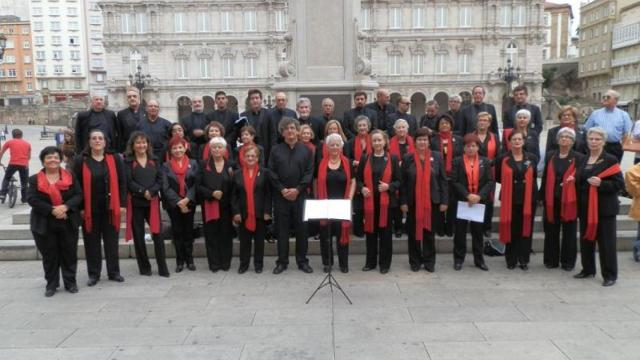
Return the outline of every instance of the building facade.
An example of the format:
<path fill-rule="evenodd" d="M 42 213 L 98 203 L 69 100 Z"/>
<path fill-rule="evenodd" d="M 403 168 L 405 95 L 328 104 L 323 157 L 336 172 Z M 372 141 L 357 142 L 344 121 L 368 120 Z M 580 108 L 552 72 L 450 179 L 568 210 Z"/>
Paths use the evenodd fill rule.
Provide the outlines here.
<path fill-rule="evenodd" d="M 107 94 L 106 83 L 105 51 L 102 44 L 103 36 L 103 16 L 97 0 L 84 0 L 85 22 L 86 49 L 85 66 L 88 70 L 87 76 L 88 78 L 88 89 L 91 94 Z"/>
<path fill-rule="evenodd" d="M 31 0 L 31 25 L 33 33 L 33 49 L 35 60 L 35 70 L 37 78 L 37 89 L 45 102 L 52 101 L 62 101 L 70 99 L 84 99 L 88 96 L 86 34 L 85 30 L 84 2 L 80 0 L 63 0 L 57 1 Z"/>
<path fill-rule="evenodd" d="M 6 48 L 4 52 L 3 58 L 0 62 L 0 106 L 20 105 L 32 103 L 35 92 L 35 84 L 30 22 L 21 20 L 16 16 L 0 16 L 0 33 L 4 34 L 7 39 Z"/>
<path fill-rule="evenodd" d="M 613 28 L 612 43 L 612 63 L 611 61 L 612 73 L 611 84 L 614 89 L 620 93 L 620 105 L 628 107 L 629 114 L 635 119 L 640 119 L 640 110 L 638 105 L 640 101 L 640 2 L 636 2 L 624 7 L 620 7 L 618 20 Z"/>
<path fill-rule="evenodd" d="M 544 60 L 555 60 L 566 59 L 570 57 L 571 37 L 571 31 L 573 20 L 573 14 L 570 4 L 559 4 L 544 2 L 544 21 L 548 28 L 545 34 L 545 47 L 543 50 L 543 56 Z"/>
<path fill-rule="evenodd" d="M 412 112 L 422 115 L 426 100 L 437 99 L 445 108 L 449 94 L 461 94 L 469 100 L 472 86 L 479 84 L 487 89 L 487 102 L 494 103 L 500 113 L 507 89 L 498 72 L 510 60 L 514 68 L 520 68 L 516 83 L 528 84 L 532 102 L 541 101 L 542 61 L 546 26 L 543 21 L 543 0 L 461 0 L 452 2 L 419 0 L 328 0 L 320 2 L 275 0 L 267 1 L 165 1 L 161 3 L 116 0 L 99 2 L 104 19 L 103 37 L 108 73 L 107 88 L 112 108 L 126 107 L 124 91 L 139 64 L 152 79 L 144 90 L 144 98 L 157 98 L 163 107 L 163 116 L 176 121 L 182 112 L 187 112 L 191 97 L 205 95 L 205 108 L 212 109 L 214 91 L 225 90 L 242 112 L 247 89 L 258 88 L 264 92 L 267 106 L 276 90 L 286 91 L 290 98 L 309 95 L 316 111 L 322 97 L 331 96 L 336 100 L 338 112 L 351 106 L 351 95 L 359 88 L 372 94 L 378 86 L 389 88 L 395 99 L 402 95 L 410 96 L 413 102 Z"/>

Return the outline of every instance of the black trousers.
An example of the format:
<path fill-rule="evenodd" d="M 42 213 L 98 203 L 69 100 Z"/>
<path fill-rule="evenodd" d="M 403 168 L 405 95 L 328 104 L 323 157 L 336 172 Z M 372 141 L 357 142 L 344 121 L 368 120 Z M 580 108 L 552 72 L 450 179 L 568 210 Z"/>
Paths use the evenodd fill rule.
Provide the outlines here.
<path fill-rule="evenodd" d="M 149 207 L 140 207 L 132 206 L 132 229 L 134 245 L 137 263 L 140 273 L 147 273 L 151 272 L 151 266 L 147 252 L 145 240 L 144 238 L 145 234 L 144 224 L 150 222 L 149 211 Z M 167 274 L 169 273 L 166 261 L 166 256 L 164 242 L 160 234 L 151 234 L 154 245 L 154 251 L 159 274 Z"/>
<path fill-rule="evenodd" d="M 239 256 L 240 264 L 240 268 L 248 268 L 250 262 L 252 241 L 253 239 L 254 251 L 254 269 L 263 269 L 264 248 L 265 240 L 265 221 L 261 219 L 256 219 L 256 228 L 253 232 L 246 229 L 246 228 L 243 222 L 238 228 L 238 233 L 240 244 L 240 251 Z"/>
<path fill-rule="evenodd" d="M 399 232 L 406 232 L 405 228 L 402 222 L 403 220 L 404 215 L 402 212 L 399 207 L 398 208 L 394 210 L 393 223 L 394 233 Z"/>
<path fill-rule="evenodd" d="M 492 231 L 492 221 L 494 213 L 494 202 L 492 197 L 490 202 L 489 200 L 485 205 L 485 212 L 484 221 L 482 229 L 483 232 Z M 493 196 L 493 193 L 490 195 Z"/>
<path fill-rule="evenodd" d="M 577 221 L 565 222 L 560 222 L 560 212 L 561 206 L 559 200 L 554 203 L 554 223 L 548 223 L 546 215 L 546 209 L 543 215 L 543 225 L 545 234 L 544 245 L 544 252 L 543 261 L 545 265 L 553 267 L 560 266 L 574 268 L 577 257 Z M 559 239 L 562 232 L 562 243 Z"/>
<path fill-rule="evenodd" d="M 173 242 L 175 248 L 177 265 L 183 265 L 186 261 L 187 265 L 193 263 L 193 245 L 194 239 L 193 235 L 194 219 L 194 209 L 187 213 L 183 213 L 177 208 L 168 210 L 171 222 Z"/>
<path fill-rule="evenodd" d="M 531 246 L 532 240 L 530 236 L 526 237 L 522 236 L 523 218 L 523 204 L 513 204 L 512 207 L 511 234 L 511 243 L 506 244 L 505 253 L 506 264 L 509 265 L 514 266 L 518 264 L 524 265 L 529 263 Z"/>
<path fill-rule="evenodd" d="M 288 266 L 289 260 L 289 231 L 292 225 L 295 231 L 296 243 L 296 248 L 295 252 L 296 262 L 299 267 L 309 262 L 307 256 L 308 245 L 307 224 L 303 221 L 304 197 L 300 196 L 293 202 L 289 201 L 278 195 L 277 195 L 274 207 L 275 215 L 275 225 L 277 237 L 278 258 L 275 264 Z"/>
<path fill-rule="evenodd" d="M 77 262 L 78 231 L 77 227 L 73 227 L 69 221 L 50 220 L 50 225 L 46 234 L 32 233 L 37 247 L 42 256 L 43 267 L 46 283 L 47 281 L 46 289 L 57 289 L 59 285 L 61 272 L 65 288 L 76 284 Z"/>
<path fill-rule="evenodd" d="M 209 268 L 214 271 L 221 270 L 228 270 L 231 264 L 233 245 L 233 226 L 229 215 L 231 211 L 221 211 L 219 219 L 206 222 L 203 227 L 204 229 L 206 251 Z"/>
<path fill-rule="evenodd" d="M 457 211 L 457 201 L 450 201 L 448 205 L 447 211 L 441 213 L 436 206 L 435 212 L 439 213 L 439 218 L 433 223 L 435 227 L 433 230 L 438 233 L 443 233 L 448 236 L 452 236 L 454 234 L 455 230 Z M 455 195 L 453 187 L 451 182 L 449 180 L 449 199 L 455 199 Z"/>
<path fill-rule="evenodd" d="M 618 160 L 619 164 L 624 154 L 624 152 L 622 146 L 620 142 L 607 142 L 605 145 L 604 150 L 608 153 L 615 156 Z"/>
<path fill-rule="evenodd" d="M 375 268 L 379 263 L 380 269 L 389 269 L 391 264 L 393 248 L 392 239 L 392 221 L 395 208 L 389 208 L 388 211 L 387 225 L 384 229 L 379 227 L 379 203 L 377 201 L 374 208 L 374 229 L 373 233 L 366 233 L 366 267 Z"/>
<path fill-rule="evenodd" d="M 26 196 L 27 188 L 28 184 L 29 172 L 28 166 L 8 165 L 6 168 L 5 174 L 2 182 L 2 186 L 0 191 L 0 195 L 5 196 L 8 191 L 9 182 L 12 176 L 17 172 L 19 173 L 20 182 L 21 200 L 26 201 Z"/>
<path fill-rule="evenodd" d="M 409 266 L 425 266 L 433 268 L 435 265 L 436 259 L 436 255 L 434 230 L 442 213 L 438 211 L 438 204 L 432 204 L 432 231 L 423 230 L 423 240 L 420 242 L 416 241 L 415 216 L 415 208 L 410 208 L 407 217 L 408 248 Z"/>
<path fill-rule="evenodd" d="M 454 247 L 453 251 L 454 263 L 463 263 L 465 259 L 467 250 L 467 228 L 470 228 L 472 243 L 472 250 L 474 258 L 474 264 L 479 265 L 484 263 L 483 252 L 483 233 L 485 224 L 483 223 L 469 221 L 465 220 L 457 219 L 456 224 L 456 229 L 454 237 Z"/>
<path fill-rule="evenodd" d="M 333 249 L 333 243 L 335 238 L 335 246 L 338 257 L 338 261 L 340 268 L 347 268 L 348 264 L 349 244 L 342 245 L 340 242 L 342 229 L 341 225 L 342 221 L 331 221 L 330 224 L 319 226 L 320 232 L 320 242 L 322 262 L 325 266 L 334 264 Z M 329 229 L 330 233 L 331 237 L 329 237 Z"/>
<path fill-rule="evenodd" d="M 599 217 L 596 237 L 596 241 L 588 241 L 581 238 L 580 242 L 581 250 L 581 259 L 584 272 L 590 274 L 596 274 L 595 255 L 596 242 L 598 247 L 601 272 L 603 279 L 610 280 L 616 280 L 618 271 L 617 265 L 616 238 L 616 216 Z M 582 231 L 583 234 L 586 227 L 586 218 Z"/>
<path fill-rule="evenodd" d="M 93 228 L 91 233 L 87 233 L 83 225 L 83 235 L 85 250 L 89 278 L 99 279 L 101 275 L 102 263 L 101 241 L 103 246 L 107 270 L 107 274 L 109 278 L 120 275 L 118 246 L 119 234 L 110 222 L 110 217 L 106 211 L 92 211 L 92 224 Z"/>
<path fill-rule="evenodd" d="M 364 209 L 362 208 L 354 207 L 353 211 L 352 222 L 352 231 L 355 236 L 361 237 L 365 236 L 364 229 Z"/>

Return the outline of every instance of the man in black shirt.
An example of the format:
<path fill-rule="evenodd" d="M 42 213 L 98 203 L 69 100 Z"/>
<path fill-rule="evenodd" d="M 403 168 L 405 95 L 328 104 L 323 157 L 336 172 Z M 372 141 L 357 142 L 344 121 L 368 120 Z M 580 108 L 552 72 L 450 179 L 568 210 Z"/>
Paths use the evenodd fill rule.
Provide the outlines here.
<path fill-rule="evenodd" d="M 263 99 L 261 91 L 257 89 L 252 89 L 248 91 L 248 102 L 249 108 L 240 114 L 240 118 L 245 117 L 247 120 L 247 125 L 251 125 L 255 129 L 257 134 L 254 140 L 255 143 L 263 146 L 266 139 L 268 139 L 268 130 L 266 120 L 268 110 L 262 107 Z"/>
<path fill-rule="evenodd" d="M 527 103 L 528 97 L 528 91 L 527 87 L 523 85 L 520 85 L 513 89 L 514 95 L 514 100 L 515 104 L 503 114 L 503 129 L 513 128 L 515 125 L 515 114 L 522 109 L 527 109 L 531 113 L 531 117 L 529 126 L 536 131 L 536 133 L 540 135 L 543 129 L 543 122 L 540 108 L 536 105 Z"/>
<path fill-rule="evenodd" d="M 81 153 L 87 145 L 90 131 L 97 128 L 103 131 L 107 142 L 106 149 L 113 150 L 117 145 L 119 140 L 117 130 L 117 118 L 113 111 L 105 109 L 105 98 L 101 95 L 93 95 L 91 107 L 88 111 L 80 112 L 77 117 L 75 126 L 76 146 L 76 153 Z"/>
<path fill-rule="evenodd" d="M 313 179 L 313 158 L 310 150 L 298 141 L 298 136 L 300 129 L 299 121 L 285 116 L 280 122 L 279 127 L 284 142 L 274 146 L 269 157 L 268 168 L 274 196 L 274 205 L 275 223 L 278 245 L 278 259 L 273 274 L 280 274 L 288 267 L 289 241 L 289 230 L 293 224 L 296 238 L 296 262 L 300 270 L 306 273 L 314 272 L 308 263 L 307 254 L 308 243 L 307 226 L 303 219 L 304 205 L 307 191 Z"/>
<path fill-rule="evenodd" d="M 395 122 L 399 119 L 403 119 L 406 120 L 409 126 L 409 134 L 413 137 L 417 129 L 417 121 L 415 116 L 408 113 L 411 105 L 410 99 L 406 96 L 402 96 L 399 101 L 396 112 L 390 115 L 389 116 L 389 121 L 386 126 L 388 132 L 390 138 L 394 136 L 395 132 L 394 127 Z"/>
<path fill-rule="evenodd" d="M 439 117 L 439 105 L 437 101 L 433 100 L 429 100 L 425 106 L 425 114 L 420 119 L 418 128 L 427 127 L 433 131 L 437 131 L 438 130 L 436 126 L 437 125 L 437 121 Z"/>
<path fill-rule="evenodd" d="M 202 96 L 195 96 L 191 102 L 192 110 L 191 114 L 181 119 L 180 122 L 184 128 L 185 134 L 185 138 L 189 140 L 193 144 L 199 146 L 205 142 L 204 129 L 208 123 L 206 116 L 204 113 L 204 106 Z"/>
<path fill-rule="evenodd" d="M 460 133 L 462 125 L 462 120 L 463 122 L 461 108 L 462 98 L 458 95 L 453 95 L 449 97 L 448 103 L 449 109 L 446 113 L 451 116 L 454 121 L 454 125 L 453 132 L 457 135 L 462 136 L 462 134 Z"/>
<path fill-rule="evenodd" d="M 122 110 L 117 113 L 117 125 L 119 137 L 117 148 L 117 152 L 122 153 L 124 152 L 131 133 L 136 130 L 137 125 L 140 120 L 144 118 L 144 109 L 141 105 L 140 98 L 140 93 L 138 89 L 133 87 L 127 89 L 126 97 L 127 96 L 128 107 Z"/>
<path fill-rule="evenodd" d="M 366 108 L 370 109 L 376 113 L 376 121 L 372 119 L 372 129 L 379 129 L 385 131 L 387 130 L 387 125 L 389 121 L 389 115 L 393 114 L 396 110 L 394 105 L 390 104 L 390 95 L 388 90 L 380 88 L 376 93 L 376 100 L 371 103 L 366 105 Z"/>
<path fill-rule="evenodd" d="M 171 125 L 170 121 L 159 116 L 160 108 L 159 103 L 155 100 L 147 101 L 145 118 L 138 123 L 137 129 L 145 133 L 149 138 L 151 149 L 158 162 L 163 162 L 169 135 Z"/>
<path fill-rule="evenodd" d="M 363 115 L 370 119 L 372 127 L 371 131 L 377 123 L 377 116 L 375 111 L 370 109 L 365 106 L 367 99 L 367 94 L 363 91 L 356 91 L 353 98 L 355 107 L 345 112 L 343 117 L 342 126 L 344 132 L 346 136 L 350 139 L 354 137 L 356 133 L 354 126 L 354 121 L 358 116 Z"/>
<path fill-rule="evenodd" d="M 225 139 L 232 148 L 235 148 L 236 144 L 237 135 L 235 131 L 235 123 L 239 118 L 238 113 L 232 111 L 227 108 L 228 103 L 228 99 L 224 91 L 217 91 L 215 94 L 215 98 L 216 110 L 209 112 L 206 116 L 207 124 L 213 121 L 217 121 L 223 125 L 225 129 Z"/>
<path fill-rule="evenodd" d="M 268 112 L 267 118 L 267 122 L 269 130 L 269 140 L 267 144 L 262 144 L 265 149 L 266 154 L 270 154 L 271 148 L 277 144 L 283 142 L 282 137 L 278 129 L 280 121 L 285 117 L 296 118 L 297 116 L 295 111 L 286 107 L 288 102 L 286 93 L 281 91 L 276 93 L 275 98 L 275 107 Z"/>
<path fill-rule="evenodd" d="M 494 105 L 483 102 L 486 94 L 485 90 L 481 85 L 476 85 L 472 91 L 473 103 L 467 106 L 462 109 L 462 120 L 460 132 L 461 136 L 463 136 L 474 131 L 475 131 L 477 118 L 476 117 L 479 112 L 488 112 L 492 117 L 492 121 L 489 130 L 495 134 L 498 134 L 498 125 L 496 111 Z"/>
<path fill-rule="evenodd" d="M 311 103 L 310 98 L 302 97 L 297 100 L 296 109 L 298 113 L 298 120 L 301 125 L 308 125 L 312 128 L 314 135 L 313 143 L 317 145 L 318 141 L 323 140 L 324 138 L 324 126 L 323 121 L 319 119 L 311 116 Z"/>

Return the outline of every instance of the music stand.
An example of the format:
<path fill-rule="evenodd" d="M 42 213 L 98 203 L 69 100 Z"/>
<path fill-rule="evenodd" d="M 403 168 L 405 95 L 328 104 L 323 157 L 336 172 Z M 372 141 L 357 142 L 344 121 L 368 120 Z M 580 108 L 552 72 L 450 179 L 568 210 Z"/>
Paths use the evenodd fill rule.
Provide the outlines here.
<path fill-rule="evenodd" d="M 328 228 L 329 263 L 328 268 L 328 272 L 321 282 L 305 303 L 308 304 L 320 289 L 329 286 L 333 298 L 334 287 L 338 289 L 352 306 L 353 303 L 332 274 L 333 252 L 333 242 L 331 234 L 331 229 L 332 225 L 331 220 L 344 220 L 351 221 L 351 202 L 348 200 L 331 199 L 327 200 L 305 200 L 304 220 L 326 220 Z"/>

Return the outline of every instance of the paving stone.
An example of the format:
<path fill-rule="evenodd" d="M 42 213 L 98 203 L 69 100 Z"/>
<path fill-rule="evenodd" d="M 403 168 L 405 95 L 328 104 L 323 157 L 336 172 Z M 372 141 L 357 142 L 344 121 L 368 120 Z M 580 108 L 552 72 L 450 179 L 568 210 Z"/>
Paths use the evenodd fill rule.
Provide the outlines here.
<path fill-rule="evenodd" d="M 430 360 L 502 360 L 507 359 L 530 360 L 569 360 L 551 341 L 512 341 L 506 342 L 492 341 L 490 342 L 469 342 L 458 344 L 456 347 L 446 343 L 427 343 L 425 344 Z"/>
<path fill-rule="evenodd" d="M 312 342 L 300 344 L 290 343 L 249 343 L 243 348 L 240 360 L 281 360 L 285 359 L 306 360 L 321 360 L 332 359 L 333 355 L 332 347 L 328 344 L 319 344 Z"/>
<path fill-rule="evenodd" d="M 114 351 L 110 358 L 112 360 L 139 360 L 143 359 L 156 360 L 238 360 L 243 346 L 162 346 L 136 347 L 128 346 L 123 348 L 119 348 Z"/>
<path fill-rule="evenodd" d="M 422 360 L 429 359 L 424 344 L 420 342 L 379 343 L 374 343 L 364 340 L 349 342 L 338 341 L 336 345 L 336 360 L 359 360 L 382 359 Z"/>
<path fill-rule="evenodd" d="M 487 341 L 522 341 L 545 340 L 574 339 L 595 339 L 608 336 L 594 324 L 587 322 L 520 322 L 516 323 L 510 322 L 476 322 L 475 324 Z"/>
<path fill-rule="evenodd" d="M 637 360 L 640 356 L 640 343 L 637 341 L 629 341 L 628 339 L 620 340 L 605 339 L 585 340 L 558 340 L 554 342 L 557 347 L 572 360 Z"/>
<path fill-rule="evenodd" d="M 75 348 L 71 349 L 57 348 L 45 348 L 43 349 L 0 349 L 0 359 L 23 360 L 38 360 L 42 359 L 53 360 L 84 360 L 88 359 L 95 360 L 111 360 L 110 354 L 114 353 L 114 348 Z"/>
<path fill-rule="evenodd" d="M 597 321 L 592 323 L 603 331 L 609 336 L 614 339 L 635 339 L 640 338 L 640 321 Z"/>
<path fill-rule="evenodd" d="M 193 345 L 227 345 L 250 344 L 285 344 L 289 345 L 300 344 L 308 345 L 309 343 L 330 346 L 331 342 L 331 327 L 328 325 L 322 325 L 309 324 L 305 325 L 292 325 L 286 326 L 282 325 L 268 326 L 230 326 L 208 327 L 194 327 L 184 344 Z"/>
<path fill-rule="evenodd" d="M 412 342 L 435 341 L 449 342 L 480 341 L 485 339 L 473 323 L 435 323 L 413 324 L 366 324 L 336 324 L 336 338 L 346 342 L 366 339 L 373 343 L 397 343 Z"/>
<path fill-rule="evenodd" d="M 511 321 L 515 322 L 526 321 L 526 317 L 513 305 L 506 305 L 502 306 L 453 306 L 449 307 L 441 306 L 432 306 L 410 307 L 409 310 L 412 318 L 416 323 L 445 322 L 484 322 L 497 321 L 506 322 Z"/>
<path fill-rule="evenodd" d="M 101 328 L 117 328 L 136 327 L 147 315 L 143 312 L 120 312 L 116 311 L 114 312 L 83 312 L 71 313 L 49 312 L 43 313 L 29 321 L 21 327 L 27 329 L 67 329 L 88 328 L 92 327 Z"/>
<path fill-rule="evenodd" d="M 597 321 L 618 320 L 622 321 L 627 320 L 640 320 L 640 315 L 623 306 L 615 305 L 588 305 L 582 304 L 578 305 L 572 304 L 534 304 L 522 304 L 517 306 L 520 311 L 531 321 Z"/>
<path fill-rule="evenodd" d="M 0 329 L 0 348 L 43 348 L 56 347 L 71 335 L 73 334 L 75 330 L 69 329 L 33 329 L 29 330 L 11 329 Z"/>
<path fill-rule="evenodd" d="M 166 311 L 160 310 L 148 312 L 139 325 L 142 327 L 178 327 L 201 326 L 250 326 L 254 319 L 256 311 L 238 308 L 233 311 Z"/>
<path fill-rule="evenodd" d="M 126 346 L 163 345 L 182 345 L 189 333 L 190 329 L 174 327 L 168 328 L 159 327 L 153 328 L 130 327 L 124 328 L 79 328 L 59 346 L 64 348 L 82 347 L 88 344 L 100 347 Z"/>

